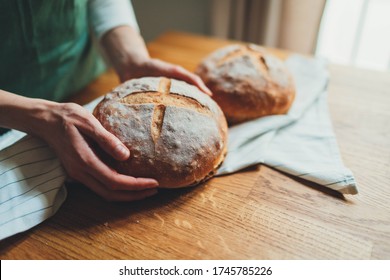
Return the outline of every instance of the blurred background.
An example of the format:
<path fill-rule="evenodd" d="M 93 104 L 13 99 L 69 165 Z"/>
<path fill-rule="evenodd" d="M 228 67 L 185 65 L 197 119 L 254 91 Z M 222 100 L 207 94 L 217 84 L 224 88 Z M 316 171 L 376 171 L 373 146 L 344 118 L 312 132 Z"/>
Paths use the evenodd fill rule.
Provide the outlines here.
<path fill-rule="evenodd" d="M 132 0 L 133 5 L 142 34 L 147 42 L 156 38 L 164 32 L 173 30 L 251 42 L 265 46 L 281 48 L 304 54 L 314 54 L 325 58 L 333 63 L 356 66 L 373 70 L 390 71 L 390 0 L 163 0 Z"/>

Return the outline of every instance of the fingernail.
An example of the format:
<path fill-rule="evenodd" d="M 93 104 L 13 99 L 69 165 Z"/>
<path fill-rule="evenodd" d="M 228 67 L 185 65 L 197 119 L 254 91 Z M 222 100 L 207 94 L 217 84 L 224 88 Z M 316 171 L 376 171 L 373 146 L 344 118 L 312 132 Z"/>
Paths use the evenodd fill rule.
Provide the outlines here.
<path fill-rule="evenodd" d="M 115 151 L 116 154 L 124 158 L 124 157 L 128 158 L 130 154 L 128 153 L 130 153 L 128 149 L 121 144 L 120 144 L 116 146 Z"/>
<path fill-rule="evenodd" d="M 152 179 L 150 179 L 149 183 L 151 188 L 152 187 L 158 187 L 159 185 L 159 184 L 156 180 Z"/>
<path fill-rule="evenodd" d="M 212 96 L 213 95 L 211 91 L 211 90 L 204 86 L 203 89 L 204 92 L 210 96 Z"/>

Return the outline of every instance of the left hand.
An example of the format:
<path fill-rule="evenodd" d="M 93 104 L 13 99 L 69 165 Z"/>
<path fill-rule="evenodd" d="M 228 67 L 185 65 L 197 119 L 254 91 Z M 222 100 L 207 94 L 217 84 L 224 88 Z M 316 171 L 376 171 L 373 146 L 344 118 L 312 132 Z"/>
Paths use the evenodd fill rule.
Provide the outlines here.
<path fill-rule="evenodd" d="M 178 65 L 172 64 L 158 59 L 154 59 L 150 57 L 143 39 L 137 31 L 128 26 L 119 26 L 107 32 L 101 40 L 102 46 L 116 71 L 119 77 L 121 82 L 131 79 L 147 76 L 162 76 L 182 80 L 193 85 L 197 86 L 200 90 L 209 95 L 213 95 L 198 75 L 195 74 Z"/>

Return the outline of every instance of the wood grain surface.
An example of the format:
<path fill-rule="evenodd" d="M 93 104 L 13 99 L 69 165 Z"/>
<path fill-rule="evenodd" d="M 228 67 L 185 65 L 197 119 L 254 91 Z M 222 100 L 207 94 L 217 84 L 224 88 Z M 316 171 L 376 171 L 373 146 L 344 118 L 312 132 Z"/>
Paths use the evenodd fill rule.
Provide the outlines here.
<path fill-rule="evenodd" d="M 68 198 L 56 215 L 33 229 L 0 242 L 0 259 L 390 259 L 390 74 L 334 65 L 330 65 L 329 108 L 342 157 L 345 163 L 355 174 L 360 194 L 355 196 L 343 196 L 338 193 L 305 181 L 296 179 L 264 166 L 256 166 L 232 175 L 215 178 L 204 184 L 190 189 L 162 190 L 157 196 L 141 201 L 130 203 L 112 203 L 106 202 L 82 186 L 75 184 L 68 186 Z M 169 32 L 147 45 L 152 56 L 180 65 L 193 71 L 202 58 L 212 51 L 231 42 L 184 33 Z M 83 104 L 105 93 L 119 83 L 113 71 L 108 71 L 71 100 Z M 285 59 L 289 53 L 279 50 L 270 50 L 277 55 Z"/>

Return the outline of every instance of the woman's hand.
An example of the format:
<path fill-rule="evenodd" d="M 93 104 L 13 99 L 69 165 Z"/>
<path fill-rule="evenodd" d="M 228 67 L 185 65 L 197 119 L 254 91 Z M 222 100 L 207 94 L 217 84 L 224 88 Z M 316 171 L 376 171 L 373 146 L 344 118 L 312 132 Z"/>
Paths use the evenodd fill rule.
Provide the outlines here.
<path fill-rule="evenodd" d="M 70 177 L 78 181 L 83 183 L 99 195 L 108 200 L 122 201 L 139 200 L 156 193 L 157 181 L 151 179 L 130 177 L 116 172 L 101 161 L 88 143 L 88 139 L 94 141 L 108 154 L 118 160 L 125 160 L 129 158 L 130 152 L 122 142 L 106 130 L 95 117 L 82 107 L 73 103 L 68 103 L 62 104 L 56 103 L 51 110 L 45 110 L 40 118 L 45 119 L 46 126 L 45 131 L 41 133 L 56 151 Z"/>
<path fill-rule="evenodd" d="M 163 76 L 176 79 L 181 80 L 194 85 L 207 94 L 211 95 L 210 91 L 203 82 L 200 77 L 178 65 L 165 62 L 158 59 L 154 59 L 150 57 L 145 45 L 144 41 L 137 31 L 128 26 L 119 26 L 107 32 L 103 37 L 101 41 L 102 46 L 116 71 L 122 83 L 123 82 L 133 78 L 137 78 L 147 76 Z"/>
<path fill-rule="evenodd" d="M 136 178 L 118 173 L 106 165 L 96 154 L 89 144 L 91 140 L 107 153 L 118 160 L 127 160 L 131 152 L 115 136 L 108 132 L 92 114 L 82 107 L 74 103 L 57 103 L 39 99 L 31 99 L 0 91 L 1 111 L 5 113 L 0 124 L 5 127 L 14 128 L 39 137 L 48 143 L 55 151 L 68 174 L 71 178 L 82 183 L 102 197 L 110 201 L 129 201 L 142 199 L 156 193 L 158 184 L 156 180 L 145 178 Z"/>
<path fill-rule="evenodd" d="M 105 152 L 118 160 L 126 160 L 130 156 L 130 152 L 122 142 L 106 130 L 95 117 L 82 107 L 73 103 L 53 103 L 38 114 L 37 122 L 42 122 L 38 127 L 39 135 L 45 139 L 55 150 L 68 174 L 71 178 L 84 184 L 92 190 L 104 198 L 110 201 L 124 201 L 139 200 L 156 193 L 157 181 L 152 179 L 140 178 L 136 178 L 120 174 L 115 171 L 102 162 L 88 143 L 91 140 L 98 144 Z"/>

